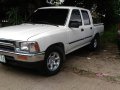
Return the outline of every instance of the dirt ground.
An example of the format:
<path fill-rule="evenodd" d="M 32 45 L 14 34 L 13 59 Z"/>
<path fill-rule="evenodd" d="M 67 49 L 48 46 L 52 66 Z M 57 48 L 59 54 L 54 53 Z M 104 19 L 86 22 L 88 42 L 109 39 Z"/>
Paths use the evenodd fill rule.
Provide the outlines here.
<path fill-rule="evenodd" d="M 0 90 L 120 90 L 120 57 L 119 52 L 116 45 L 110 44 L 108 45 L 100 50 L 101 51 L 91 52 L 89 51 L 85 48 L 83 48 L 72 53 L 66 56 L 66 60 L 62 69 L 61 72 L 54 76 L 49 77 L 45 77 L 36 72 L 31 70 L 14 67 L 0 65 Z"/>
<path fill-rule="evenodd" d="M 100 51 L 90 52 L 85 48 L 79 50 L 74 52 L 75 53 L 72 53 L 67 56 L 67 60 L 65 66 L 67 69 L 65 70 L 69 70 L 72 71 L 77 74 L 80 75 L 88 77 L 97 78 L 102 79 L 113 82 L 115 81 L 115 83 L 119 83 L 120 79 L 120 52 L 117 47 L 116 45 L 112 44 L 109 45 L 101 49 Z"/>

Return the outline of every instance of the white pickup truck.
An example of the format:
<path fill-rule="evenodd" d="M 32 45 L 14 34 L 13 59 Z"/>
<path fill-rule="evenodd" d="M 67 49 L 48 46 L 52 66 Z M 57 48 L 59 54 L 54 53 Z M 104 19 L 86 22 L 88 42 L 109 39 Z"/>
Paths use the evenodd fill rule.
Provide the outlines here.
<path fill-rule="evenodd" d="M 89 10 L 81 8 L 75 7 L 64 7 L 60 6 L 62 7 L 46 7 L 37 9 L 26 22 L 20 25 L 11 26 L 0 28 L 0 62 L 4 64 L 11 64 L 24 66 L 35 67 L 38 69 L 40 69 L 42 65 L 42 69 L 46 75 L 53 75 L 59 72 L 63 63 L 65 59 L 65 55 L 70 53 L 74 51 L 87 45 L 89 45 L 91 49 L 95 50 L 95 49 L 99 48 L 99 39 L 104 30 L 104 25 L 100 23 L 95 25 L 93 23 L 92 17 Z"/>

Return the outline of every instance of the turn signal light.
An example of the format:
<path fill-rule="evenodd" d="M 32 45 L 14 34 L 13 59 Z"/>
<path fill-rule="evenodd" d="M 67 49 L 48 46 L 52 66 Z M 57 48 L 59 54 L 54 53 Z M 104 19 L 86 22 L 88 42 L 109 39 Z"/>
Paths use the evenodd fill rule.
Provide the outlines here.
<path fill-rule="evenodd" d="M 16 57 L 19 59 L 22 60 L 28 60 L 28 57 L 23 55 L 20 55 Z"/>

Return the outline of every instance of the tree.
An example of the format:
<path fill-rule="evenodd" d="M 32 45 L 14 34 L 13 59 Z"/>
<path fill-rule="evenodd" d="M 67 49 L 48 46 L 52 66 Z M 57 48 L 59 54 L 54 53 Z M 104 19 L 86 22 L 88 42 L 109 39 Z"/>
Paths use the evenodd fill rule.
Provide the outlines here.
<path fill-rule="evenodd" d="M 113 23 L 111 22 L 115 23 L 119 21 L 119 16 L 120 18 L 119 14 L 120 16 L 120 1 L 118 0 L 103 0 L 105 1 L 101 0 L 65 0 L 64 6 L 65 5 L 70 6 L 74 6 L 83 7 L 88 9 L 91 10 L 95 7 L 95 12 L 98 13 L 99 16 L 103 18 L 103 15 L 105 17 L 104 20 L 105 23 L 108 24 Z"/>
<path fill-rule="evenodd" d="M 64 4 L 62 5 L 65 6 L 74 6 L 86 8 L 92 11 L 91 12 L 95 11 L 94 12 L 100 17 L 104 19 L 101 20 L 105 20 L 103 21 L 107 24 L 114 22 L 113 23 L 119 22 L 120 18 L 120 1 L 118 0 L 103 0 L 105 1 L 101 0 L 65 0 Z M 28 15 L 30 10 L 29 6 L 31 5 L 33 6 L 33 10 L 35 10 L 37 8 L 45 6 L 50 6 L 50 4 L 46 4 L 48 3 L 46 1 L 48 0 L 0 0 L 0 11 L 4 12 L 2 11 L 5 11 L 6 12 L 10 10 L 10 8 L 14 8 L 18 7 L 23 17 L 24 16 L 27 14 L 28 17 Z M 50 1 L 57 2 L 55 1 L 59 2 L 61 0 L 52 0 Z M 1 9 L 3 8 L 4 10 Z"/>

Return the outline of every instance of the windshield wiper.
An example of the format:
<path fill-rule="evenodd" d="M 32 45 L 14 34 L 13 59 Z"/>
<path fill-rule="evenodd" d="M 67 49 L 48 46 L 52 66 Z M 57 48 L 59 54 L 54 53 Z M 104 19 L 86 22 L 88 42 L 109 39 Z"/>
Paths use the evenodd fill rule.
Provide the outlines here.
<path fill-rule="evenodd" d="M 60 25 L 58 25 L 51 23 L 50 23 L 46 21 L 37 21 L 33 23 L 44 24 L 53 25 L 58 27 Z"/>
<path fill-rule="evenodd" d="M 27 21 L 24 23 L 36 24 L 44 24 L 53 25 L 59 27 L 59 25 L 58 25 L 44 21 Z"/>

